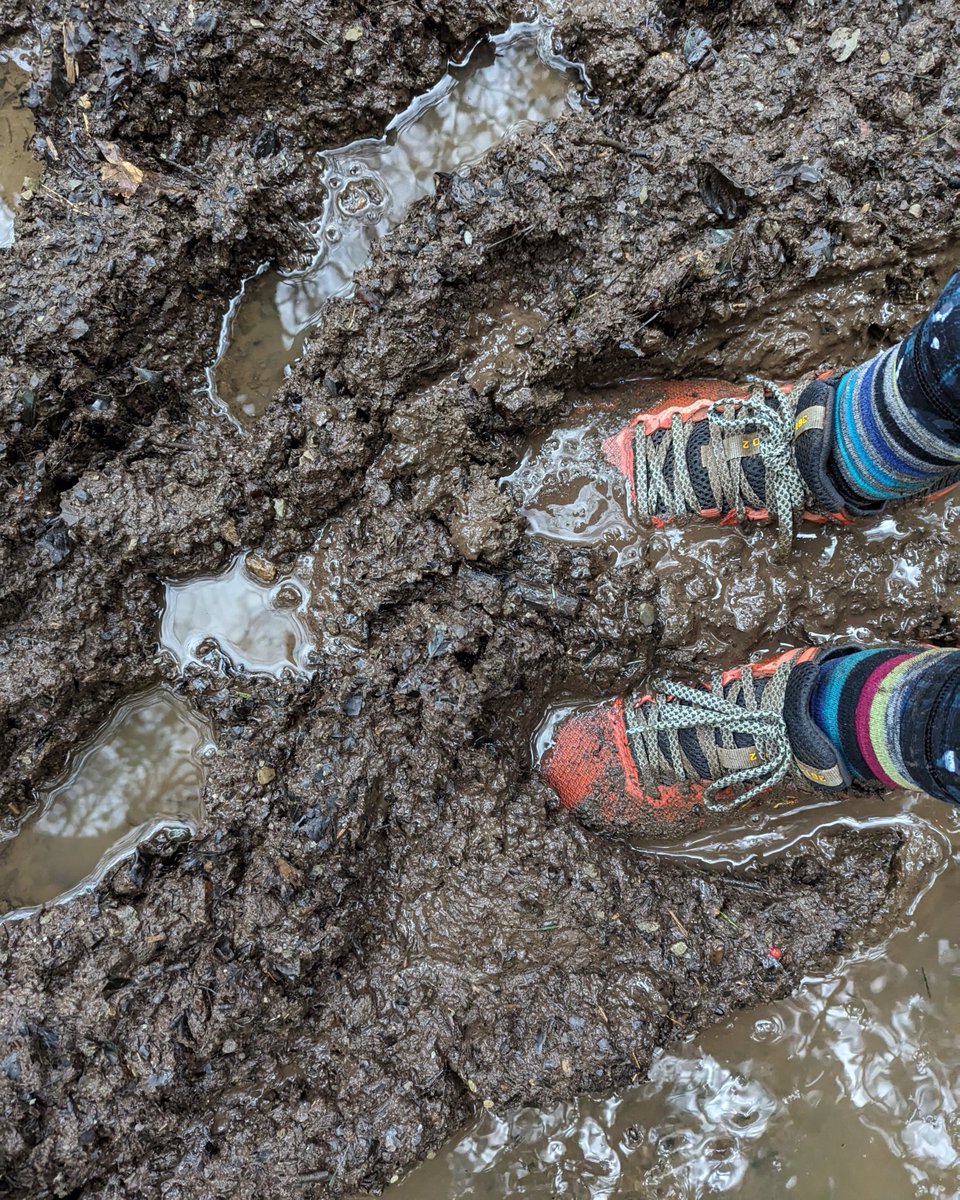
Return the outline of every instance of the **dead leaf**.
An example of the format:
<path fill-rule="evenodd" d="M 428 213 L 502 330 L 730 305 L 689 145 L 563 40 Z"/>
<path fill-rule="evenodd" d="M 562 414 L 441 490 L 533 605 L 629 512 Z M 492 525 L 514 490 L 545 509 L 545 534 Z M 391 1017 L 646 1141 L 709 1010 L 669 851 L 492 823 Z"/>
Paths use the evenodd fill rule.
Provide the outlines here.
<path fill-rule="evenodd" d="M 828 47 L 832 51 L 834 59 L 839 63 L 847 61 L 855 51 L 859 43 L 861 35 L 861 30 L 842 26 L 833 31 L 828 41 Z"/>
<path fill-rule="evenodd" d="M 123 159 L 117 144 L 97 139 L 97 144 L 107 163 L 101 167 L 101 177 L 108 188 L 126 198 L 132 197 L 143 183 L 144 173 L 138 166 Z"/>
<path fill-rule="evenodd" d="M 276 861 L 277 870 L 282 879 L 293 886 L 298 886 L 302 883 L 303 877 L 301 872 L 284 858 L 278 857 Z"/>

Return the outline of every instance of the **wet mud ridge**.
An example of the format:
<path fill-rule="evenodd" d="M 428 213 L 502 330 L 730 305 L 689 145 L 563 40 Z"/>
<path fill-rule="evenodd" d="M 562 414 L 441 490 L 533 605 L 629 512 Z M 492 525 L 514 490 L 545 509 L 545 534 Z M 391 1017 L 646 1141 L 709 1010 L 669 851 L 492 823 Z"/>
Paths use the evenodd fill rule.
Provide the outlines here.
<path fill-rule="evenodd" d="M 736 606 L 718 605 L 697 556 L 530 536 L 509 476 L 535 431 L 569 418 L 573 392 L 640 376 L 764 373 L 785 378 L 895 338 L 930 296 L 958 244 L 956 3 L 805 6 L 748 0 L 727 7 L 582 3 L 557 18 L 551 51 L 583 66 L 575 103 L 507 133 L 477 161 L 445 171 L 376 242 L 349 287 L 310 314 L 306 345 L 266 403 L 235 421 L 209 387 L 236 296 L 263 269 L 302 273 L 312 259 L 305 238 L 323 209 L 322 153 L 372 137 L 519 14 L 498 3 L 281 3 L 172 7 L 164 19 L 135 4 L 7 7 L 3 22 L 29 76 L 16 95 L 33 116 L 31 178 L 16 180 L 14 243 L 1 252 L 0 749 L 3 833 L 43 835 L 49 800 L 101 761 L 94 738 L 161 696 L 191 721 L 164 744 L 213 743 L 196 762 L 190 830 L 158 829 L 79 897 L 0 924 L 0 1194 L 18 1197 L 316 1197 L 382 1189 L 483 1106 L 543 1102 L 642 1078 L 656 1049 L 738 1009 L 791 991 L 811 965 L 896 922 L 943 851 L 921 828 L 895 823 L 837 830 L 793 845 L 761 867 L 724 872 L 591 834 L 555 813 L 530 763 L 530 735 L 559 696 L 594 696 L 638 682 L 652 666 L 714 668 L 729 654 L 868 624 L 875 635 L 956 642 L 957 540 L 929 527 L 877 541 L 835 538 L 829 605 L 819 611 L 803 584 L 804 566 L 772 567 L 773 532 L 759 529 L 726 566 L 740 581 Z M 266 647 L 234 631 L 271 608 L 283 614 Z M 155 783 L 163 762 L 130 751 L 123 751 Z M 6 904 L 47 900 L 29 889 Z M 367 188 L 353 212 L 382 198 Z"/>

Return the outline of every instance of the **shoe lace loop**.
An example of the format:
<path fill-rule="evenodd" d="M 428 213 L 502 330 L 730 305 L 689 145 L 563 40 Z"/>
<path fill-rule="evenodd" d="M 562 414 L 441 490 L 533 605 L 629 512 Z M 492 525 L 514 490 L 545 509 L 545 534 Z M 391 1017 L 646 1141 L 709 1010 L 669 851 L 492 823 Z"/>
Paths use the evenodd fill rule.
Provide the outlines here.
<path fill-rule="evenodd" d="M 658 681 L 654 687 L 660 696 L 628 709 L 627 733 L 644 785 L 655 789 L 669 775 L 682 784 L 700 781 L 700 774 L 683 751 L 679 736 L 680 730 L 693 730 L 713 779 L 704 790 L 702 804 L 712 812 L 729 812 L 744 805 L 761 792 L 779 783 L 791 770 L 793 759 L 783 709 L 792 660 L 785 660 L 766 683 L 759 703 L 752 670 L 744 666 L 739 680 L 730 686 L 725 696 L 720 673 L 712 674 L 709 689 L 697 688 L 669 681 Z M 757 764 L 727 771 L 723 766 L 722 750 L 741 750 L 735 743 L 736 733 L 752 738 Z M 738 789 L 751 784 L 728 800 L 720 801 L 714 798 L 726 789 Z M 666 734 L 666 754 L 658 735 Z"/>
<path fill-rule="evenodd" d="M 778 550 L 782 553 L 789 549 L 794 533 L 795 515 L 804 505 L 808 491 L 796 462 L 794 442 L 795 433 L 793 407 L 785 393 L 776 383 L 748 375 L 752 388 L 749 398 L 722 398 L 711 404 L 706 418 L 709 430 L 705 463 L 713 495 L 721 511 L 734 511 L 741 521 L 747 508 L 765 507 L 778 522 Z M 686 449 L 695 424 L 675 413 L 665 436 L 655 446 L 655 439 L 640 428 L 635 443 L 635 490 L 637 507 L 642 514 L 672 517 L 700 511 L 700 504 L 691 478 Z M 750 432 L 759 436 L 756 452 L 764 466 L 766 502 L 760 500 L 741 469 L 742 455 L 729 456 L 725 434 Z M 672 457 L 671 478 L 667 479 L 668 454 Z"/>

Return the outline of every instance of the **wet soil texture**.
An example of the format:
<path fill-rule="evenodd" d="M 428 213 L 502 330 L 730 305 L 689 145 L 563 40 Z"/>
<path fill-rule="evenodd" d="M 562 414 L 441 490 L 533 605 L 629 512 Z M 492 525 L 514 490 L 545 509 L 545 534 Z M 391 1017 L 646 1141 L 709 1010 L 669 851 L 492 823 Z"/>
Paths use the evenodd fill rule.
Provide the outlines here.
<path fill-rule="evenodd" d="M 790 377 L 898 338 L 935 292 L 942 263 L 958 245 L 956 3 L 885 4 L 573 5 L 557 22 L 554 49 L 584 65 L 598 103 L 516 132 L 470 167 L 449 171 L 372 250 L 352 295 L 324 306 L 305 351 L 251 430 L 241 430 L 213 405 L 205 387 L 230 301 L 262 263 L 288 263 L 322 208 L 314 167 L 321 151 L 373 136 L 517 14 L 498 3 L 296 4 L 172 7 L 164 17 L 122 0 L 109 7 L 7 6 L 10 43 L 35 51 L 24 102 L 34 118 L 44 186 L 21 198 L 2 266 L 0 600 L 0 821 L 12 833 L 116 706 L 163 681 L 214 734 L 195 839 L 150 839 L 83 897 L 0 926 L 0 1193 L 20 1197 L 319 1197 L 382 1188 L 483 1107 L 546 1103 L 643 1079 L 655 1050 L 745 1007 L 789 993 L 813 965 L 895 922 L 943 851 L 919 824 L 850 828 L 789 848 L 755 871 L 716 871 L 595 836 L 557 815 L 530 765 L 529 738 L 549 704 L 630 686 L 652 667 L 712 669 L 747 648 L 846 629 L 854 595 L 879 635 L 956 642 L 956 532 L 916 532 L 906 604 L 882 606 L 880 585 L 906 553 L 895 536 L 862 545 L 840 530 L 818 535 L 840 572 L 832 605 L 810 606 L 801 554 L 786 568 L 771 563 L 772 531 L 735 537 L 729 597 L 677 543 L 668 571 L 649 552 L 530 536 L 505 478 L 539 429 L 559 425 L 591 385 L 665 374 Z M 281 679 L 220 660 L 179 663 L 158 649 L 165 583 L 219 575 L 249 551 L 287 578 L 312 554 L 312 593 L 297 616 L 311 624 L 317 664 Z"/>

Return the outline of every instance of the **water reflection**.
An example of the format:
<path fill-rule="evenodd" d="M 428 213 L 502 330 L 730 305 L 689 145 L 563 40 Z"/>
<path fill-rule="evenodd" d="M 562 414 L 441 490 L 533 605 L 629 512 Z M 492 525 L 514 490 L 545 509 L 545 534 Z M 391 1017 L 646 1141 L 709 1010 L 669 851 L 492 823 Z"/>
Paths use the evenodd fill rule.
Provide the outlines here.
<path fill-rule="evenodd" d="M 307 265 L 285 272 L 265 267 L 246 282 L 226 315 L 217 363 L 207 375 L 213 397 L 241 424 L 261 415 L 292 362 L 302 353 L 306 337 L 328 299 L 351 295 L 355 275 L 368 261 L 374 246 L 402 220 L 416 202 L 435 193 L 436 173 L 455 171 L 476 161 L 518 127 L 555 118 L 576 102 L 579 76 L 571 63 L 549 52 L 545 28 L 534 24 L 516 24 L 503 34 L 480 45 L 464 64 L 452 66 L 443 79 L 391 122 L 384 137 L 361 140 L 320 155 L 322 211 L 305 229 L 314 246 Z"/>
<path fill-rule="evenodd" d="M 0 249 L 13 245 L 15 209 L 23 196 L 25 179 L 38 179 L 42 165 L 31 153 L 29 143 L 35 129 L 32 112 L 22 104 L 22 94 L 29 83 L 28 55 L 24 51 L 3 48 L 0 52 Z"/>
<path fill-rule="evenodd" d="M 955 926 L 960 896 L 960 815 L 948 805 L 914 796 L 905 805 L 910 815 L 885 819 L 923 821 L 947 838 L 947 862 L 902 928 L 879 946 L 852 956 L 823 975 L 810 978 L 795 997 L 736 1016 L 654 1062 L 649 1083 L 609 1098 L 583 1098 L 554 1108 L 482 1115 L 469 1130 L 387 1194 L 397 1200 L 461 1200 L 509 1196 L 543 1200 L 561 1195 L 586 1200 L 690 1200 L 720 1193 L 759 1200 L 788 1193 L 802 1198 L 881 1195 L 890 1200 L 956 1196 L 960 1153 L 960 1039 L 960 946 Z M 698 855 L 717 866 L 751 857 L 757 845 L 725 846 L 714 837 L 695 848 Z M 824 825 L 836 820 L 837 805 L 822 810 Z"/>
<path fill-rule="evenodd" d="M 90 742 L 71 755 L 64 780 L 38 795 L 38 811 L 15 836 L 0 844 L 0 910 L 17 910 L 73 895 L 147 837 L 164 827 L 192 831 L 200 815 L 200 797 L 203 779 L 202 752 L 210 746 L 207 728 L 168 689 L 156 688 L 121 705 Z"/>
<path fill-rule="evenodd" d="M 161 621 L 160 646 L 174 657 L 181 671 L 191 664 L 223 668 L 231 666 L 250 672 L 280 676 L 287 671 L 308 676 L 312 671 L 311 658 L 315 643 L 305 617 L 310 594 L 299 576 L 279 576 L 273 566 L 254 556 L 239 555 L 223 574 L 165 583 L 165 601 Z"/>

